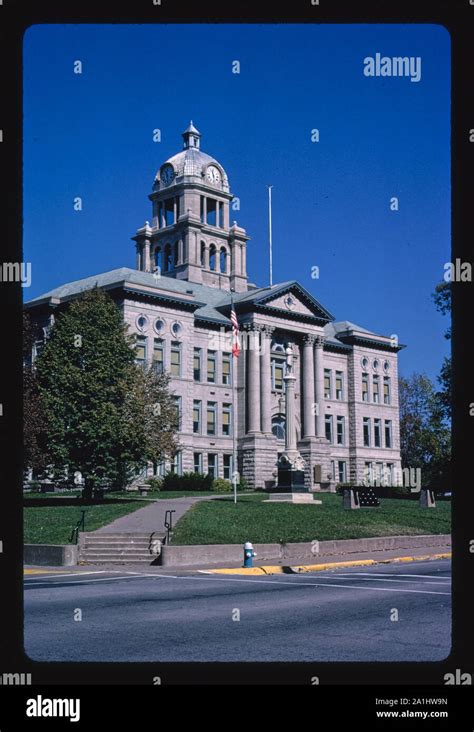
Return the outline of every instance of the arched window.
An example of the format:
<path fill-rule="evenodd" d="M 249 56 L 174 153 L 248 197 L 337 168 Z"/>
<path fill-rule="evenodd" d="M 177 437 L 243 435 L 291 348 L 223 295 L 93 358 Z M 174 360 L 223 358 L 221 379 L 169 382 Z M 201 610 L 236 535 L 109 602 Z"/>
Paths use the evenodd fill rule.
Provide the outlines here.
<path fill-rule="evenodd" d="M 285 353 L 285 343 L 283 339 L 277 338 L 273 338 L 271 344 L 271 349 L 272 351 L 281 353 Z"/>
<path fill-rule="evenodd" d="M 157 247 L 155 251 L 155 266 L 159 268 L 161 272 L 162 266 L 162 254 L 161 247 Z"/>
<path fill-rule="evenodd" d="M 205 243 L 206 242 L 202 241 L 201 242 L 200 258 L 201 266 L 204 266 L 205 262 Z"/>
<path fill-rule="evenodd" d="M 227 269 L 227 252 L 226 250 L 223 246 L 220 251 L 220 272 L 222 273 L 226 273 Z"/>
<path fill-rule="evenodd" d="M 169 272 L 172 268 L 172 259 L 171 248 L 170 244 L 165 245 L 164 254 L 164 270 L 165 272 Z"/>
<path fill-rule="evenodd" d="M 216 248 L 214 244 L 213 243 L 210 247 L 209 254 L 209 269 L 213 271 L 216 271 L 217 258 L 216 252 Z"/>
<path fill-rule="evenodd" d="M 179 248 L 178 243 L 177 241 L 174 245 L 173 250 L 173 262 L 175 268 L 178 264 L 179 260 Z"/>
<path fill-rule="evenodd" d="M 284 414 L 280 414 L 272 417 L 272 433 L 277 439 L 284 440 L 286 435 L 286 420 Z"/>

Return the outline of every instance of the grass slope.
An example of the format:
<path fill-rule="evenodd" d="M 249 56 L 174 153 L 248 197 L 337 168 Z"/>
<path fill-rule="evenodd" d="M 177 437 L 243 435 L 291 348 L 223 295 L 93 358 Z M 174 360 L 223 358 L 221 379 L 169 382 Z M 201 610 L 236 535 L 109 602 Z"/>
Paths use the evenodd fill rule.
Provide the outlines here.
<path fill-rule="evenodd" d="M 383 499 L 379 508 L 354 510 L 343 510 L 341 496 L 330 494 L 317 495 L 323 505 L 302 505 L 270 503 L 263 502 L 266 496 L 257 494 L 239 497 L 236 506 L 231 499 L 199 503 L 192 507 L 179 521 L 174 532 L 172 543 L 181 545 L 198 544 L 240 543 L 249 540 L 255 543 L 292 542 L 360 538 L 397 535 L 436 534 L 450 533 L 451 523 L 450 502 L 438 502 L 436 509 L 420 509 L 417 501 L 390 499 Z"/>

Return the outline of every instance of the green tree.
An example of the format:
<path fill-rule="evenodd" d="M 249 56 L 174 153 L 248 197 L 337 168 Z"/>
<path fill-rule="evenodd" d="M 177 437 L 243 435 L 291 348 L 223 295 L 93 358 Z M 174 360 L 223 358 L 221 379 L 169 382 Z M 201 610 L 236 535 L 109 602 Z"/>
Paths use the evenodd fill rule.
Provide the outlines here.
<path fill-rule="evenodd" d="M 168 378 L 144 369 L 135 363 L 134 337 L 128 334 L 119 309 L 108 295 L 98 288 L 86 292 L 57 317 L 44 348 L 36 363 L 38 383 L 46 414 L 48 441 L 52 467 L 56 476 L 80 471 L 84 479 L 84 498 L 90 500 L 97 486 L 123 484 L 149 460 L 158 461 L 171 455 L 176 449 L 174 403 L 168 389 Z"/>
<path fill-rule="evenodd" d="M 24 311 L 23 318 L 23 463 L 25 471 L 30 468 L 36 473 L 42 475 L 45 471 L 49 461 L 47 446 L 46 429 L 46 419 L 36 377 L 36 372 L 32 362 L 32 351 L 37 335 L 28 313 Z"/>
<path fill-rule="evenodd" d="M 450 430 L 445 421 L 436 389 L 431 381 L 426 375 L 415 373 L 408 378 L 400 377 L 399 382 L 400 428 L 400 442 L 402 467 L 421 468 L 422 485 L 428 487 L 447 487 L 449 482 L 449 470 L 451 453 Z"/>
<path fill-rule="evenodd" d="M 438 395 L 443 416 L 446 421 L 450 421 L 452 414 L 452 366 L 451 355 L 444 358 L 438 379 L 441 388 Z M 444 315 L 451 315 L 452 293 L 452 282 L 442 282 L 437 285 L 432 296 L 437 311 Z M 444 336 L 447 340 L 451 340 L 451 326 L 449 326 L 445 332 Z"/>

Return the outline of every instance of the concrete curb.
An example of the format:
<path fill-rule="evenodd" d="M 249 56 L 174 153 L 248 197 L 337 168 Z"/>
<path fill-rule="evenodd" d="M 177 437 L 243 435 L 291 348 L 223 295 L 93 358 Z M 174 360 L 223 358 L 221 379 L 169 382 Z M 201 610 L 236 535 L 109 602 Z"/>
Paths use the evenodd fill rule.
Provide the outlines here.
<path fill-rule="evenodd" d="M 25 544 L 23 553 L 24 559 L 24 564 L 28 565 L 47 566 L 73 566 L 78 564 L 78 545 L 64 545 Z"/>
<path fill-rule="evenodd" d="M 254 544 L 258 562 L 273 565 L 276 561 L 291 567 L 294 564 L 309 564 L 322 557 L 389 551 L 398 551 L 409 554 L 411 550 L 432 548 L 442 550 L 451 546 L 451 535 L 409 535 L 357 539 L 318 541 L 291 543 Z M 164 567 L 204 568 L 208 566 L 240 564 L 243 559 L 243 546 L 238 544 L 194 545 L 166 545 L 162 547 L 159 564 Z"/>
<path fill-rule="evenodd" d="M 375 559 L 353 560 L 307 565 L 285 566 L 275 565 L 247 568 L 230 568 L 226 569 L 220 568 L 216 569 L 198 570 L 200 573 L 213 574 L 244 575 L 297 574 L 307 572 L 323 571 L 330 569 L 393 563 L 402 562 L 422 561 L 451 558 L 452 554 L 450 552 L 425 555 L 407 556 L 384 559 Z"/>

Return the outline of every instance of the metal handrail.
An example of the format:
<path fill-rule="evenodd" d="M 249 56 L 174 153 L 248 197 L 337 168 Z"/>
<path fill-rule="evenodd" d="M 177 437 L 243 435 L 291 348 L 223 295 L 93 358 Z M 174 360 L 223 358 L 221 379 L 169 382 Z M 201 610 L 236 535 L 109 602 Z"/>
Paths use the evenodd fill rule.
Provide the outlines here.
<path fill-rule="evenodd" d="M 85 530 L 85 510 L 81 510 L 81 517 L 74 528 L 72 530 L 70 538 L 70 543 L 78 544 L 78 534 L 80 529 Z"/>

